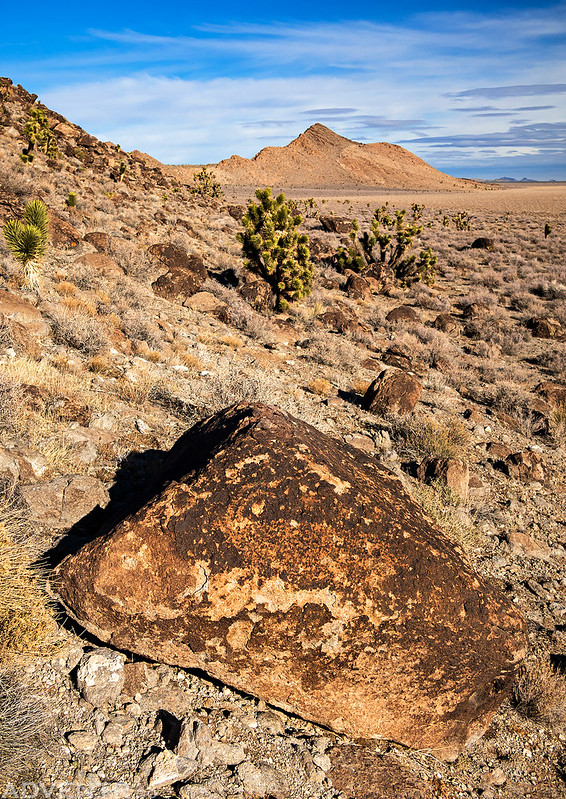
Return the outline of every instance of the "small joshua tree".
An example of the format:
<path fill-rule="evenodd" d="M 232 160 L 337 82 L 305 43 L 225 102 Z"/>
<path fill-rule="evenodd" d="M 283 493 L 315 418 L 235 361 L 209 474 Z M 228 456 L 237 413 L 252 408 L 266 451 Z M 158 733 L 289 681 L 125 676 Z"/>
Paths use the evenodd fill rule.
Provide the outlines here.
<path fill-rule="evenodd" d="M 340 248 L 336 257 L 338 265 L 343 269 L 347 268 L 360 272 L 370 267 L 377 267 L 381 270 L 389 270 L 393 277 L 404 286 L 409 286 L 416 282 L 422 281 L 429 285 L 434 284 L 434 269 L 437 259 L 430 248 L 421 251 L 419 255 L 409 253 L 415 242 L 422 232 L 423 226 L 416 223 L 422 214 L 423 206 L 413 205 L 413 221 L 411 225 L 405 222 L 406 210 L 398 210 L 391 214 L 387 204 L 375 210 L 369 231 L 365 231 L 358 237 L 359 227 L 357 220 L 353 221 L 350 236 L 352 243 L 348 248 Z"/>
<path fill-rule="evenodd" d="M 245 230 L 237 234 L 246 258 L 246 266 L 256 273 L 271 285 L 277 310 L 285 310 L 290 302 L 303 298 L 310 293 L 313 275 L 313 267 L 308 246 L 308 235 L 298 233 L 298 228 L 302 221 L 302 216 L 293 214 L 283 194 L 273 198 L 270 187 L 255 193 L 258 203 L 250 199 L 248 203 L 247 211 L 241 220 Z"/>
<path fill-rule="evenodd" d="M 45 256 L 47 248 L 48 232 L 48 214 L 46 205 L 38 200 L 32 200 L 26 206 L 22 222 L 12 219 L 6 221 L 3 231 L 5 240 L 10 251 L 16 260 L 23 266 L 23 285 L 32 289 L 37 289 L 39 285 L 41 262 Z"/>
<path fill-rule="evenodd" d="M 206 199 L 220 199 L 224 194 L 220 184 L 216 179 L 214 172 L 208 170 L 204 165 L 201 170 L 193 175 L 193 181 L 194 185 L 191 189 L 191 193 Z"/>
<path fill-rule="evenodd" d="M 545 223 L 544 232 L 545 240 L 551 234 L 552 230 L 551 225 L 547 222 L 548 223 Z"/>
<path fill-rule="evenodd" d="M 36 145 L 43 152 L 51 159 L 57 158 L 60 153 L 57 146 L 57 141 L 55 135 L 49 126 L 48 120 L 44 111 L 38 107 L 31 107 L 28 112 L 29 118 L 24 128 L 24 133 L 28 141 L 28 146 L 25 148 L 20 157 L 24 163 L 32 163 L 34 159 L 34 155 L 33 151 Z"/>

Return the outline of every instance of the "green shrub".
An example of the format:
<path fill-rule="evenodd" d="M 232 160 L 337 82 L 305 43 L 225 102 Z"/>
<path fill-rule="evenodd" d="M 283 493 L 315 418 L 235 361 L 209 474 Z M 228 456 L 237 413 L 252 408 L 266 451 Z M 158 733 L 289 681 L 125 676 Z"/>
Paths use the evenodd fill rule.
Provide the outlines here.
<path fill-rule="evenodd" d="M 434 284 L 434 269 L 437 259 L 430 248 L 421 251 L 419 256 L 409 253 L 422 231 L 422 225 L 416 223 L 422 214 L 423 206 L 412 204 L 413 221 L 411 225 L 405 222 L 406 210 L 397 210 L 391 213 L 387 204 L 375 210 L 369 229 L 359 235 L 359 225 L 357 220 L 353 220 L 350 236 L 352 244 L 347 248 L 340 248 L 336 257 L 338 266 L 343 269 L 350 269 L 360 272 L 369 267 L 379 266 L 381 270 L 390 270 L 392 276 L 405 287 L 422 280 L 428 285 Z"/>
<path fill-rule="evenodd" d="M 288 308 L 288 303 L 303 298 L 310 293 L 313 275 L 313 267 L 308 246 L 308 235 L 298 233 L 298 228 L 302 221 L 302 216 L 293 214 L 283 193 L 273 199 L 270 187 L 264 190 L 258 189 L 255 194 L 258 204 L 249 199 L 247 211 L 241 220 L 245 230 L 236 235 L 241 243 L 247 267 L 269 283 L 275 298 L 276 309 L 281 310 Z"/>
<path fill-rule="evenodd" d="M 41 262 L 46 255 L 48 236 L 48 213 L 46 205 L 38 200 L 32 200 L 26 206 L 22 222 L 11 219 L 6 221 L 3 231 L 4 237 L 8 247 L 14 258 L 21 263 L 23 270 L 23 283 L 26 287 L 37 289 L 39 285 Z"/>
<path fill-rule="evenodd" d="M 204 165 L 201 170 L 193 175 L 193 186 L 190 192 L 204 199 L 220 199 L 224 194 L 219 183 L 216 179 L 214 172 L 208 170 Z"/>
<path fill-rule="evenodd" d="M 69 192 L 66 202 L 67 207 L 72 208 L 76 208 L 77 204 L 77 197 L 76 193 L 72 192 Z"/>

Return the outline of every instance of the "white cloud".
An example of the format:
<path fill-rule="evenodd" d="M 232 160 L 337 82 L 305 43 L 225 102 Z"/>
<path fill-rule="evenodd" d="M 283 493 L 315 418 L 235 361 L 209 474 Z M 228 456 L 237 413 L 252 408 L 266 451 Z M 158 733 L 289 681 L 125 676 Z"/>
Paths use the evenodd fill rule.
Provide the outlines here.
<path fill-rule="evenodd" d="M 512 130 L 513 144 L 520 148 L 524 133 L 524 152 L 545 142 L 533 143 L 532 124 L 555 125 L 564 119 L 564 108 L 556 104 L 515 109 L 517 98 L 551 94 L 549 77 L 555 85 L 566 80 L 565 66 L 559 49 L 559 36 L 566 31 L 566 4 L 550 9 L 511 11 L 487 17 L 464 13 L 422 15 L 403 27 L 363 21 L 338 24 L 202 26 L 186 35 L 170 37 L 132 31 L 92 31 L 91 47 L 73 58 L 74 83 L 61 70 L 60 59 L 23 66 L 42 79 L 41 100 L 101 138 L 114 140 L 127 149 L 142 149 L 168 163 L 210 163 L 235 153 L 250 157 L 268 141 L 283 144 L 301 132 L 307 124 L 320 120 L 348 138 L 397 141 L 437 166 L 439 145 L 458 154 L 459 175 L 487 143 L 506 140 Z M 491 105 L 463 112 L 462 101 L 488 97 Z"/>

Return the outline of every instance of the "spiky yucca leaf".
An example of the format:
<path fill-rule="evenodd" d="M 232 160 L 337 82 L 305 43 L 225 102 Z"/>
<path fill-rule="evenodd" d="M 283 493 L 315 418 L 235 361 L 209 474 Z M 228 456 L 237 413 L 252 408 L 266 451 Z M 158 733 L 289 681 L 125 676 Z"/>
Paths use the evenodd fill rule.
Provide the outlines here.
<path fill-rule="evenodd" d="M 4 230 L 4 235 L 7 245 L 15 259 L 25 266 L 31 261 L 40 259 L 45 256 L 47 244 L 45 237 L 35 225 L 23 224 L 15 220 L 9 220 L 5 223 Z"/>
<path fill-rule="evenodd" d="M 39 200 L 31 200 L 26 206 L 24 214 L 24 221 L 27 225 L 31 225 L 37 228 L 45 239 L 47 242 L 48 230 L 48 213 L 47 208 L 43 202 Z"/>

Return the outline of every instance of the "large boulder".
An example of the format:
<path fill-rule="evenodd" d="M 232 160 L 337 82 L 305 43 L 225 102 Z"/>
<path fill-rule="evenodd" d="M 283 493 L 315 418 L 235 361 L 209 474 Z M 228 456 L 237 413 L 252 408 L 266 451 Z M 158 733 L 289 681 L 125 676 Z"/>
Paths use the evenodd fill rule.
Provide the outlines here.
<path fill-rule="evenodd" d="M 105 535 L 89 543 L 58 566 L 51 581 L 53 591 L 84 628 L 111 645 L 169 664 L 201 669 L 213 677 L 282 708 L 356 738 L 386 738 L 451 759 L 483 733 L 510 686 L 525 649 L 525 625 L 516 608 L 491 585 L 474 573 L 459 549 L 449 541 L 404 490 L 400 481 L 372 458 L 275 408 L 241 402 L 197 424 L 178 440 L 163 466 L 163 485 Z"/>
<path fill-rule="evenodd" d="M 207 276 L 207 272 L 203 260 L 199 255 L 189 254 L 179 246 L 168 243 L 158 243 L 148 248 L 148 254 L 153 263 L 165 268 L 166 272 L 151 284 L 155 294 L 170 300 L 183 299 L 200 291 Z"/>
<path fill-rule="evenodd" d="M 413 411 L 422 391 L 422 385 L 414 375 L 396 368 L 391 368 L 381 372 L 368 388 L 364 397 L 364 407 L 370 412 L 380 415 L 385 415 L 389 413 L 394 413 L 402 415 Z"/>

